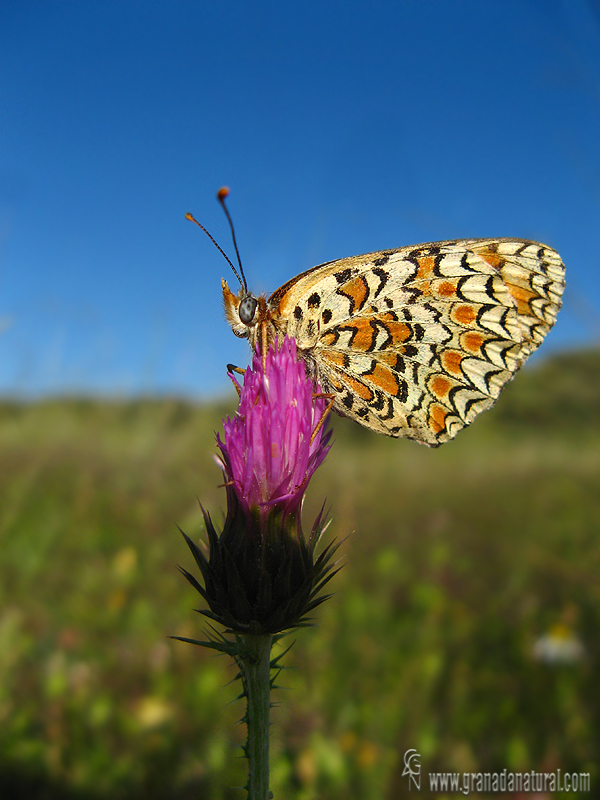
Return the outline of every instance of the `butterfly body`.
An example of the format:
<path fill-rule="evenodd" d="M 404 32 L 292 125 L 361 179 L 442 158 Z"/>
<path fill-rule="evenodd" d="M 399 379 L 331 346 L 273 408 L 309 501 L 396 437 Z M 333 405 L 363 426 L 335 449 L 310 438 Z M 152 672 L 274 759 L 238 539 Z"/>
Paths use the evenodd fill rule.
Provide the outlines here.
<path fill-rule="evenodd" d="M 433 447 L 448 441 L 495 401 L 501 389 L 540 343 L 555 322 L 564 286 L 564 266 L 558 254 L 548 246 L 520 239 L 474 239 L 430 243 L 347 258 L 319 265 L 290 280 L 269 297 L 255 297 L 244 288 L 235 296 L 223 280 L 224 310 L 235 334 L 249 339 L 251 346 L 259 346 L 264 352 L 274 339 L 292 335 L 309 371 L 324 391 L 334 396 L 334 409 L 377 433 L 413 439 Z"/>

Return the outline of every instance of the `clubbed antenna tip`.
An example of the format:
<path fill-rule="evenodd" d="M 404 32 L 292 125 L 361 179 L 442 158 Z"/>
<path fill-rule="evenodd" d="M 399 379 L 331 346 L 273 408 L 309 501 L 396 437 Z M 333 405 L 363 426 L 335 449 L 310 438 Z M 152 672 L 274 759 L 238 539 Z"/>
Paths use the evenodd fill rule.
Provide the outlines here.
<path fill-rule="evenodd" d="M 228 209 L 225 202 L 225 198 L 229 195 L 230 191 L 228 187 L 221 187 L 217 193 L 217 198 L 223 209 L 227 218 L 230 228 L 239 267 L 239 272 L 241 276 L 240 282 L 245 293 L 247 293 L 247 286 L 236 239 L 233 223 Z"/>

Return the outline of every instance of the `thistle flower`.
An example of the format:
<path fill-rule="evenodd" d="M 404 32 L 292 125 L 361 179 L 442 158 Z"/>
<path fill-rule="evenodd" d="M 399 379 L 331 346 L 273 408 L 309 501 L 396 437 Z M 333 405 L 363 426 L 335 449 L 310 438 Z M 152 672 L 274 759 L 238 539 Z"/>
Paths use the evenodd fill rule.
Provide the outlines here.
<path fill-rule="evenodd" d="M 240 390 L 239 410 L 233 420 L 227 418 L 224 422 L 225 442 L 217 434 L 217 441 L 223 457 L 223 469 L 232 485 L 241 506 L 247 514 L 254 514 L 258 511 L 262 527 L 271 510 L 277 508 L 285 517 L 298 512 L 305 489 L 318 466 L 322 463 L 329 449 L 330 432 L 325 432 L 320 423 L 327 406 L 325 398 L 313 398 L 313 385 L 306 375 L 304 363 L 297 360 L 295 340 L 286 337 L 280 349 L 275 346 L 267 354 L 265 371 L 260 353 L 254 353 L 253 367 L 245 372 L 243 389 L 234 381 Z"/>
<path fill-rule="evenodd" d="M 330 544 L 315 560 L 315 547 L 324 529 L 321 511 L 306 541 L 301 526 L 301 504 L 308 482 L 329 451 L 331 434 L 320 424 L 327 407 L 326 399 L 315 397 L 315 388 L 306 373 L 303 362 L 298 362 L 295 341 L 286 337 L 279 347 L 276 342 L 268 352 L 264 366 L 261 354 L 256 352 L 241 387 L 238 414 L 224 421 L 224 440 L 217 436 L 221 457 L 220 463 L 226 479 L 227 513 L 222 533 L 218 535 L 209 514 L 203 510 L 209 544 L 209 558 L 186 535 L 186 540 L 202 574 L 204 587 L 186 570 L 181 571 L 208 604 L 209 608 L 200 612 L 238 633 L 271 634 L 306 623 L 306 615 L 327 598 L 317 594 L 335 573 L 331 558 L 337 547 Z"/>

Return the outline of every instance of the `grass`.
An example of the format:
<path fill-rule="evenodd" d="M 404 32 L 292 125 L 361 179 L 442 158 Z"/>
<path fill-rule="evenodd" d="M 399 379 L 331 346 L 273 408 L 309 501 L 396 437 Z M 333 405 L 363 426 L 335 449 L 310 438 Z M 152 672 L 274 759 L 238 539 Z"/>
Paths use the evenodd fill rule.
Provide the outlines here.
<path fill-rule="evenodd" d="M 308 530 L 324 498 L 332 509 L 332 535 L 344 540 L 345 567 L 334 580 L 335 596 L 316 612 L 316 627 L 296 634 L 276 696 L 272 741 L 274 798 L 376 800 L 408 796 L 402 756 L 412 746 L 422 754 L 423 771 L 566 770 L 592 772 L 592 786 L 599 780 L 600 718 L 599 658 L 600 568 L 600 352 L 564 354 L 523 373 L 504 393 L 498 405 L 450 444 L 434 452 L 410 442 L 382 439 L 342 420 L 336 422 L 335 446 L 312 486 L 303 514 Z M 197 497 L 217 520 L 225 502 L 214 460 L 214 434 L 227 407 L 200 407 L 175 399 L 117 402 L 59 398 L 31 404 L 4 401 L 0 411 L 0 797 L 46 799 L 241 798 L 246 769 L 238 748 L 243 736 L 233 669 L 225 659 L 166 638 L 170 634 L 197 637 L 203 622 L 192 610 L 198 599 L 176 570 L 177 563 L 192 567 L 177 525 L 197 538 L 203 531 Z M 572 663 L 548 663 L 535 657 L 536 642 L 549 633 L 558 643 L 577 637 L 586 652 Z"/>

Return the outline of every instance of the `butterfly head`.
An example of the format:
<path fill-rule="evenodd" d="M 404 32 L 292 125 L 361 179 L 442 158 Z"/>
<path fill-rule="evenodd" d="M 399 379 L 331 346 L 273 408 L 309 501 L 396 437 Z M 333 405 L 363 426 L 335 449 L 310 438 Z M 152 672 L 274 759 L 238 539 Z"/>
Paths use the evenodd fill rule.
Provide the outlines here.
<path fill-rule="evenodd" d="M 235 335 L 241 338 L 248 338 L 253 348 L 260 339 L 262 347 L 271 343 L 272 337 L 271 333 L 272 325 L 267 324 L 270 317 L 265 296 L 255 297 L 248 290 L 236 240 L 233 223 L 225 202 L 229 192 L 228 187 L 223 187 L 217 192 L 217 197 L 225 213 L 230 226 L 239 268 L 238 270 L 208 230 L 190 214 L 186 214 L 187 218 L 203 230 L 223 256 L 230 266 L 240 284 L 240 290 L 237 295 L 230 290 L 226 281 L 222 279 L 223 300 L 225 315 Z"/>
<path fill-rule="evenodd" d="M 248 338 L 253 346 L 259 337 L 259 332 L 263 327 L 262 323 L 268 319 L 268 310 L 265 295 L 256 298 L 243 286 L 237 295 L 231 291 L 226 281 L 222 279 L 223 300 L 225 315 L 235 335 L 241 338 Z"/>

